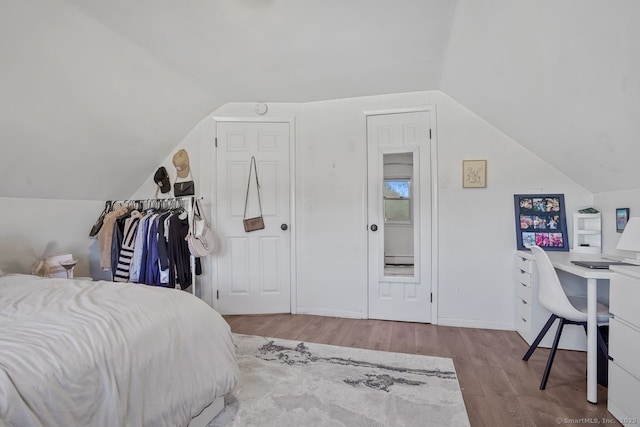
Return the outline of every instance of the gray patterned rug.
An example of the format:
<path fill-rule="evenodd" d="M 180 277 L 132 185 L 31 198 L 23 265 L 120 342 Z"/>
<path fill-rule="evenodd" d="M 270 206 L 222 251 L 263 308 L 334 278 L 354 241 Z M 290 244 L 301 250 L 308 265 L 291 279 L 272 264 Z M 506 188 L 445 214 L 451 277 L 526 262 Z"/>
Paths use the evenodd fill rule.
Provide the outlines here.
<path fill-rule="evenodd" d="M 306 426 L 368 426 L 468 426 L 469 423 L 452 359 L 358 349 L 234 334 L 237 356 L 240 367 L 240 377 L 235 391 L 225 399 L 225 409 L 210 423 L 211 427 L 234 426 Z"/>

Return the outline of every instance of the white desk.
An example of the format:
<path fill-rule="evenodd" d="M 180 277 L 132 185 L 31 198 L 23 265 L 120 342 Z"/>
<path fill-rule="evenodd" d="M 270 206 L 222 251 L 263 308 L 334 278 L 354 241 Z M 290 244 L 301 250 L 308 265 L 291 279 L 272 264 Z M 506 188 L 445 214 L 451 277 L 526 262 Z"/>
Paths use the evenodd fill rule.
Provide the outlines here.
<path fill-rule="evenodd" d="M 590 254 L 567 252 L 560 252 L 548 251 L 547 253 L 552 263 L 555 268 L 585 279 L 587 283 L 587 395 L 587 400 L 591 403 L 597 403 L 597 294 L 597 287 L 598 279 L 610 280 L 613 276 L 613 272 L 607 269 L 592 269 L 581 267 L 571 263 L 572 260 L 597 260 L 602 259 L 602 254 Z M 530 251 L 517 251 L 520 253 L 530 254 Z"/>

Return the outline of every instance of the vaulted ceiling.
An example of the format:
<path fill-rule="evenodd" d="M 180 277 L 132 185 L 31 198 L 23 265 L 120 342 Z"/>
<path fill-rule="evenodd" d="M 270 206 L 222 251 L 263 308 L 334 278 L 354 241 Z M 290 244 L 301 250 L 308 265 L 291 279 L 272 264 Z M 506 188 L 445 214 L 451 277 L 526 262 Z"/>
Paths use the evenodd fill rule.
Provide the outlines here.
<path fill-rule="evenodd" d="M 442 90 L 593 192 L 640 187 L 640 168 L 636 167 L 640 146 L 636 141 L 640 130 L 640 28 L 640 3 L 633 0 L 540 0 L 323 0 L 0 0 L 0 140 L 2 144 L 0 197 L 102 199 L 123 197 L 134 191 L 202 118 L 229 101 L 298 102 L 433 89 Z"/>

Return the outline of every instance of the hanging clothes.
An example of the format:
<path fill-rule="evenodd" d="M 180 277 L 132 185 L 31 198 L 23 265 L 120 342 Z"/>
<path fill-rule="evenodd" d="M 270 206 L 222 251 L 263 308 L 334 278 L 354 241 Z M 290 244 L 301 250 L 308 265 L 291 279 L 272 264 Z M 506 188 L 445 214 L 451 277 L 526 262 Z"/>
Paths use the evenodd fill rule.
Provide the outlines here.
<path fill-rule="evenodd" d="M 183 207 L 176 207 L 176 200 L 182 203 L 183 199 L 174 199 L 174 203 L 165 207 L 160 201 L 148 200 L 150 205 L 145 211 L 143 201 L 130 201 L 129 204 L 135 204 L 137 208 L 116 205 L 123 202 L 116 202 L 112 212 L 105 214 L 102 227 L 98 233 L 101 267 L 112 272 L 113 281 L 128 282 L 185 289 L 192 285 L 191 256 L 186 239 L 189 229 L 187 210 Z M 202 267 L 199 258 L 195 258 L 195 275 L 202 275 Z"/>
<path fill-rule="evenodd" d="M 146 265 L 144 266 L 145 272 L 145 278 L 144 283 L 148 285 L 153 285 L 160 286 L 158 260 L 158 221 L 159 215 L 157 213 L 151 218 L 147 235 L 147 248 Z"/>
<path fill-rule="evenodd" d="M 114 275 L 114 281 L 123 282 L 129 282 L 130 271 L 138 222 L 142 216 L 140 212 L 135 209 L 124 222 L 123 237 L 118 259 L 118 263 Z"/>
<path fill-rule="evenodd" d="M 187 243 L 185 239 L 188 233 L 189 225 L 187 215 L 183 218 L 175 214 L 169 217 L 168 259 L 170 272 L 169 279 L 169 287 L 175 287 L 177 283 L 183 290 L 191 285 L 191 272 L 190 259 L 191 255 Z M 196 258 L 196 275 L 201 274 L 201 267 L 199 258 Z"/>
<path fill-rule="evenodd" d="M 114 226 L 117 218 L 124 214 L 128 211 L 128 208 L 123 206 L 119 206 L 105 215 L 102 226 L 97 236 L 99 244 L 100 262 L 100 267 L 104 270 L 111 270 L 111 250 Z"/>
<path fill-rule="evenodd" d="M 150 210 L 146 212 L 144 216 L 139 220 L 134 245 L 134 250 L 130 272 L 130 282 L 139 283 L 141 280 L 142 266 L 146 264 L 146 252 L 143 250 L 146 244 L 145 240 L 148 229 L 148 222 L 149 220 L 155 212 Z M 144 282 L 144 276 L 141 281 Z M 142 259 L 144 255 L 145 259 Z"/>

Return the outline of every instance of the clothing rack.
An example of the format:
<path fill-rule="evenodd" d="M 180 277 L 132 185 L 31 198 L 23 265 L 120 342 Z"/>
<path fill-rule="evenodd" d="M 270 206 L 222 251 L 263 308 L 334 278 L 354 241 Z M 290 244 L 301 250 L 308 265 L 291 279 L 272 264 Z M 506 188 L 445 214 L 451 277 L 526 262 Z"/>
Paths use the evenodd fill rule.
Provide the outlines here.
<path fill-rule="evenodd" d="M 163 198 L 139 199 L 108 200 L 106 201 L 113 205 L 117 204 L 124 205 L 135 205 L 141 209 L 157 208 L 160 209 L 168 209 L 181 207 L 189 211 L 193 206 L 193 202 L 196 200 L 203 200 L 203 197 L 199 196 L 185 196 L 181 197 Z M 185 202 L 191 202 L 186 205 L 185 207 Z"/>
<path fill-rule="evenodd" d="M 172 209 L 180 207 L 184 209 L 191 218 L 193 208 L 196 200 L 203 200 L 203 196 L 183 196 L 181 197 L 162 198 L 142 199 L 108 200 L 105 202 L 110 203 L 112 209 L 115 204 L 127 206 L 135 205 L 138 210 L 151 209 L 149 208 L 164 209 Z M 190 254 L 190 263 L 191 281 L 192 295 L 196 296 L 195 287 L 196 289 L 196 274 L 195 257 Z"/>

